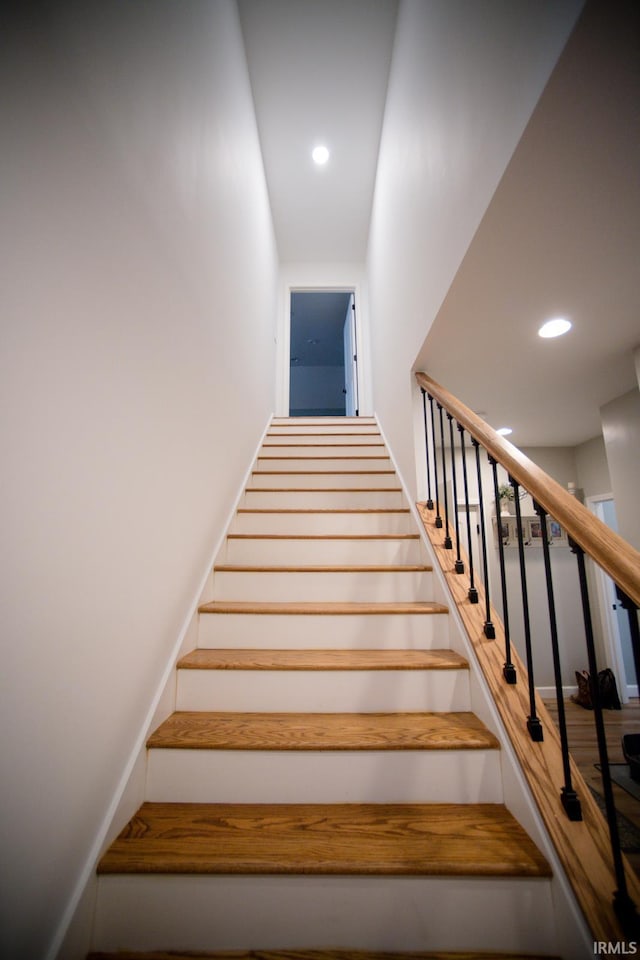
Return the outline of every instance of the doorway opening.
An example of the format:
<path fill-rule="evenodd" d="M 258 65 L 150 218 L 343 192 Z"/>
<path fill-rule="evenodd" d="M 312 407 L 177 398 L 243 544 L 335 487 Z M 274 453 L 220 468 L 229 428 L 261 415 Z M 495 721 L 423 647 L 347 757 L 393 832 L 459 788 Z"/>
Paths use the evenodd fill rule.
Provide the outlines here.
<path fill-rule="evenodd" d="M 638 682 L 636 676 L 628 614 L 622 607 L 618 599 L 614 582 L 599 566 L 595 565 L 599 600 L 602 616 L 602 625 L 606 651 L 617 678 L 620 697 L 623 702 L 628 702 L 629 698 L 638 696 Z M 618 532 L 614 498 L 610 495 L 587 498 L 587 504 L 593 513 L 614 531 Z"/>
<path fill-rule="evenodd" d="M 322 417 L 359 416 L 358 388 L 356 311 L 354 291 L 302 290 L 292 290 L 290 304 L 289 417 L 315 416 Z"/>

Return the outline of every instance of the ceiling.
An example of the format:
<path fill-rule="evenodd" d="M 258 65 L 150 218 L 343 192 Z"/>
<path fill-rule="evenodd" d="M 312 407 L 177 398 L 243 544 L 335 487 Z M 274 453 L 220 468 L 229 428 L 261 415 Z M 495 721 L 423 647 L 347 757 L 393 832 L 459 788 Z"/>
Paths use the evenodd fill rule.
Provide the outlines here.
<path fill-rule="evenodd" d="M 470 246 L 415 364 L 447 387 L 496 427 L 512 426 L 511 440 L 518 446 L 573 446 L 601 434 L 600 407 L 637 386 L 633 352 L 640 344 L 640 25 L 635 5 L 635 32 L 629 19 L 613 17 L 611 10 L 624 11 L 625 3 L 608 4 L 589 3 L 555 69 Z M 541 340 L 536 329 L 548 318 L 563 315 L 574 323 L 571 332 L 557 340 Z"/>
<path fill-rule="evenodd" d="M 494 426 L 511 425 L 516 445 L 574 445 L 601 433 L 599 407 L 637 385 L 632 350 L 640 345 L 639 287 L 640 217 L 640 50 L 629 20 L 615 15 L 627 9 L 627 19 L 637 7 L 622 0 L 612 5 L 590 0 L 530 120 L 417 358 L 416 366 L 441 381 Z M 238 0 L 281 262 L 365 262 L 375 174 L 397 12 L 396 0 Z M 573 321 L 573 330 L 559 341 L 540 341 L 535 332 L 542 321 L 561 312 Z M 314 168 L 309 151 L 322 138 L 333 153 L 327 168 Z"/>
<path fill-rule="evenodd" d="M 397 12 L 397 0 L 239 0 L 239 8 L 280 260 L 284 262 L 365 262 L 378 153 Z M 321 169 L 312 162 L 311 151 L 318 141 L 326 144 L 332 154 L 329 164 Z"/>

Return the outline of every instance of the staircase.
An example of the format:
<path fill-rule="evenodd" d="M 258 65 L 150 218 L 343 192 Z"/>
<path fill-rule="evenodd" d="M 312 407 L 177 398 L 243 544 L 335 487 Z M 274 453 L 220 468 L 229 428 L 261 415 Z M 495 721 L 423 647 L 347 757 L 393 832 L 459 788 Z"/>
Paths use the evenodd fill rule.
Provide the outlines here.
<path fill-rule="evenodd" d="M 500 742 L 471 710 L 469 664 L 451 645 L 448 609 L 436 601 L 425 548 L 374 419 L 274 419 L 213 572 L 213 597 L 200 607 L 198 646 L 177 663 L 176 710 L 149 736 L 145 802 L 100 860 L 91 956 L 107 957 L 109 951 L 220 951 L 206 956 L 279 957 L 375 957 L 381 951 L 436 957 L 439 951 L 464 951 L 464 958 L 553 954 L 556 949 L 549 864 L 504 803 Z"/>

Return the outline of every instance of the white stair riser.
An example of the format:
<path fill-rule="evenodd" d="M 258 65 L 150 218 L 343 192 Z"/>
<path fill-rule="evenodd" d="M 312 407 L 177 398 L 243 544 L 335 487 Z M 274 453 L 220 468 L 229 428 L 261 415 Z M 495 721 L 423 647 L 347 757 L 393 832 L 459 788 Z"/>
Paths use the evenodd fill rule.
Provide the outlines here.
<path fill-rule="evenodd" d="M 257 459 L 257 469 L 293 471 L 303 469 L 318 471 L 353 471 L 357 470 L 365 472 L 391 468 L 391 461 L 382 455 L 374 457 L 351 457 L 345 456 L 305 457 L 292 455 L 288 457 L 264 456 L 260 454 Z"/>
<path fill-rule="evenodd" d="M 376 803 L 499 803 L 503 800 L 499 750 L 277 751 L 178 749 L 155 748 L 148 751 L 145 800 L 158 802 L 303 803 L 371 802 Z"/>
<path fill-rule="evenodd" d="M 311 443 L 295 443 L 305 438 L 291 437 L 288 443 L 280 443 L 278 438 L 270 438 L 268 442 L 264 444 L 259 453 L 260 457 L 267 456 L 271 457 L 280 456 L 286 458 L 293 457 L 297 458 L 344 457 L 370 457 L 389 456 L 383 444 L 379 443 L 350 443 L 334 444 L 328 441 L 319 446 L 310 437 Z M 345 437 L 345 441 L 352 438 Z"/>
<path fill-rule="evenodd" d="M 274 417 L 270 425 L 276 429 L 287 428 L 293 430 L 307 429 L 307 427 L 312 427 L 318 430 L 332 430 L 336 427 L 348 430 L 369 430 L 373 427 L 378 428 L 378 423 L 375 417 Z"/>
<path fill-rule="evenodd" d="M 436 649 L 449 647 L 449 623 L 447 614 L 425 615 L 316 615 L 208 614 L 199 615 L 198 646 L 208 648 L 303 649 L 307 648 L 330 649 Z"/>
<path fill-rule="evenodd" d="M 354 432 L 347 434 L 336 433 L 332 435 L 323 435 L 303 433 L 302 431 L 295 431 L 286 433 L 282 430 L 278 431 L 269 431 L 264 440 L 265 445 L 277 444 L 292 445 L 296 447 L 312 446 L 348 446 L 373 445 L 384 450 L 384 442 L 381 435 L 368 429 L 365 434 L 358 434 Z"/>
<path fill-rule="evenodd" d="M 392 471 L 367 472 L 367 474 L 342 472 L 330 473 L 326 471 L 322 473 L 305 472 L 303 464 L 298 472 L 289 473 L 261 471 L 254 471 L 250 479 L 248 488 L 310 488 L 325 489 L 329 488 L 358 489 L 364 486 L 368 488 L 379 488 L 398 487 L 397 475 Z"/>
<path fill-rule="evenodd" d="M 294 513 L 278 512 L 264 513 L 240 509 L 234 517 L 229 532 L 238 533 L 267 533 L 303 535 L 310 534 L 340 535 L 377 534 L 401 534 L 416 532 L 412 516 L 408 510 L 388 512 L 379 511 L 363 512 L 298 512 Z"/>
<path fill-rule="evenodd" d="M 395 951 L 455 950 L 460 951 L 523 952 L 554 954 L 553 907 L 549 880 L 428 877 L 258 876 L 123 876 L 100 876 L 93 950 L 137 949 L 150 951 L 159 945 L 168 950 L 245 950 L 248 944 L 270 950 L 297 949 L 306 944 L 325 949 L 335 948 Z"/>
<path fill-rule="evenodd" d="M 330 712 L 358 712 L 449 711 L 465 711 L 470 709 L 469 679 L 467 670 L 354 670 L 332 671 L 222 670 L 179 669 L 178 673 L 176 709 L 189 711 Z"/>
<path fill-rule="evenodd" d="M 351 602 L 409 602 L 417 600 L 428 600 L 432 592 L 432 572 L 333 572 L 319 573 L 281 572 L 238 572 L 214 571 L 213 586 L 214 599 L 231 601 L 282 602 L 294 601 Z"/>
<path fill-rule="evenodd" d="M 220 562 L 252 564 L 415 564 L 423 562 L 421 543 L 418 539 L 405 540 L 363 539 L 244 539 L 228 538 Z"/>
<path fill-rule="evenodd" d="M 264 491 L 248 488 L 243 498 L 243 506 L 249 509 L 307 509 L 344 510 L 360 508 L 365 509 L 397 509 L 407 506 L 401 490 L 326 490 L 322 489 L 306 490 L 272 490 Z"/>

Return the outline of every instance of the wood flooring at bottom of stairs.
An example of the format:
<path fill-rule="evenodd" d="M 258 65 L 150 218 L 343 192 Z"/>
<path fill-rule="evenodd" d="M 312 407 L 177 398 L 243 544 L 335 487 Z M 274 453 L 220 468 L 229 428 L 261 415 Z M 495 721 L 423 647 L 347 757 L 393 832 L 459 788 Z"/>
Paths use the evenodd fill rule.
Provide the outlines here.
<path fill-rule="evenodd" d="M 574 703 L 568 697 L 563 701 L 570 752 L 588 786 L 602 797 L 604 792 L 600 770 L 596 766 L 600 760 L 593 712 Z M 626 764 L 622 748 L 622 735 L 640 732 L 640 699 L 632 698 L 618 710 L 603 710 L 603 716 L 610 764 Z M 640 831 L 640 801 L 620 786 L 613 782 L 612 788 L 617 811 Z M 626 857 L 636 873 L 640 877 L 640 850 L 624 850 Z M 552 697 L 543 701 L 556 724 L 558 716 L 557 702 Z"/>

